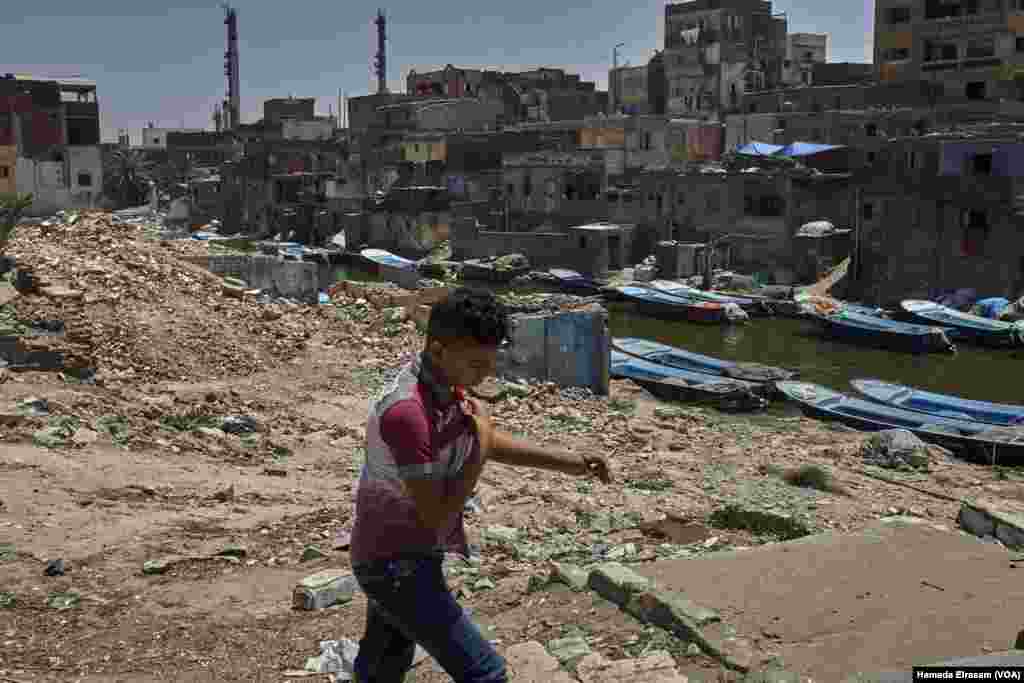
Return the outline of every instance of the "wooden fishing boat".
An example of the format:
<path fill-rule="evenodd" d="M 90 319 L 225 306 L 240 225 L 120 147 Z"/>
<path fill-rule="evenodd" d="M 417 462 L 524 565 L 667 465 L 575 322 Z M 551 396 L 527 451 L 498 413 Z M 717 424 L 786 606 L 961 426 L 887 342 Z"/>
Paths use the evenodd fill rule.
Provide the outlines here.
<path fill-rule="evenodd" d="M 901 308 L 911 319 L 929 324 L 938 324 L 956 329 L 959 338 L 990 346 L 1024 346 L 1024 321 L 1010 322 L 985 318 L 956 310 L 933 302 L 920 300 L 905 300 L 900 303 Z"/>
<path fill-rule="evenodd" d="M 372 263 L 379 266 L 383 266 L 403 270 L 414 270 L 418 267 L 416 262 L 394 254 L 385 250 L 371 248 L 362 250 L 360 254 L 363 258 Z"/>
<path fill-rule="evenodd" d="M 692 300 L 723 304 L 734 304 L 751 314 L 771 315 L 773 311 L 763 300 L 759 299 L 729 295 L 703 290 L 675 281 L 657 279 L 647 283 L 649 287 L 659 292 Z"/>
<path fill-rule="evenodd" d="M 647 390 L 660 400 L 673 401 L 711 403 L 725 410 L 757 410 L 766 407 L 767 403 L 757 392 L 757 386 L 751 383 L 656 364 L 612 349 L 610 360 L 610 373 L 612 377 L 629 379 Z"/>
<path fill-rule="evenodd" d="M 955 348 L 942 327 L 918 325 L 860 314 L 846 310 L 839 310 L 829 315 L 812 315 L 822 326 L 825 334 L 830 337 L 854 343 L 916 353 L 937 352 L 953 352 Z"/>
<path fill-rule="evenodd" d="M 755 363 L 742 363 L 723 360 L 648 340 L 629 337 L 617 337 L 612 339 L 612 347 L 616 350 L 660 365 L 717 376 L 757 383 L 763 391 L 767 383 L 791 379 L 797 377 L 797 372 Z"/>
<path fill-rule="evenodd" d="M 875 379 L 856 379 L 851 381 L 851 385 L 861 394 L 877 403 L 944 417 L 952 417 L 995 425 L 1017 425 L 1024 424 L 1024 405 L 1001 404 L 967 399 L 954 396 L 930 392 L 898 384 L 890 383 Z"/>
<path fill-rule="evenodd" d="M 1024 461 L 1024 428 L 996 426 L 968 420 L 945 417 L 885 405 L 872 401 L 850 397 L 822 386 L 804 382 L 784 381 L 776 383 L 778 390 L 797 403 L 805 414 L 821 419 L 840 422 L 864 431 L 878 431 L 890 429 L 907 429 L 925 440 L 947 446 L 984 459 L 989 462 Z"/>
<path fill-rule="evenodd" d="M 697 301 L 663 293 L 644 287 L 627 285 L 612 288 L 628 301 L 635 303 L 640 311 L 659 317 L 705 323 L 716 323 L 731 322 L 725 305 L 716 303 Z M 742 314 L 742 309 L 735 308 Z"/>

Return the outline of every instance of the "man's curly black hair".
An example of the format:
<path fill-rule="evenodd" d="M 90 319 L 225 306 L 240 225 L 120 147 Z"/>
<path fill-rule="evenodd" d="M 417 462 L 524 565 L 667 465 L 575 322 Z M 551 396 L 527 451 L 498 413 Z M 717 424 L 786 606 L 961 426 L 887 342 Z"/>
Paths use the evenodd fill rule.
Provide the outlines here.
<path fill-rule="evenodd" d="M 427 344 L 434 340 L 445 341 L 460 339 L 471 339 L 480 344 L 499 346 L 509 337 L 509 323 L 507 311 L 503 303 L 491 292 L 464 287 L 460 287 L 432 306 L 427 329 Z"/>

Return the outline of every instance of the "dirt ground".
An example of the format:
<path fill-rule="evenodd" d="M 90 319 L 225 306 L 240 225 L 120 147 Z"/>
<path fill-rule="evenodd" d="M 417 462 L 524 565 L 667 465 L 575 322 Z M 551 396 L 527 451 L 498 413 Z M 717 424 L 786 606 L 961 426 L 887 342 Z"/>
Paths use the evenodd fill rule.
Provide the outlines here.
<path fill-rule="evenodd" d="M 346 605 L 308 613 L 291 609 L 291 590 L 301 578 L 323 569 L 348 567 L 348 556 L 335 540 L 349 529 L 368 401 L 390 371 L 423 343 L 411 323 L 388 328 L 372 306 L 346 299 L 320 307 L 265 305 L 223 297 L 216 278 L 176 259 L 174 250 L 115 229 L 116 241 L 96 241 L 99 226 L 22 233 L 12 253 L 32 265 L 42 281 L 83 292 L 81 297 L 55 292 L 22 295 L 11 304 L 21 320 L 66 319 L 67 335 L 32 342 L 65 351 L 97 371 L 95 385 L 49 372 L 0 372 L 0 595 L 0 681 L 278 681 L 319 653 L 319 640 L 361 636 L 364 602 L 359 596 Z M 492 467 L 482 476 L 482 510 L 468 516 L 469 534 L 481 548 L 479 574 L 452 577 L 452 585 L 501 647 L 582 631 L 593 649 L 615 660 L 649 649 L 669 649 L 684 671 L 717 672 L 717 664 L 643 625 L 593 595 L 542 584 L 555 546 L 569 548 L 559 559 L 584 562 L 599 556 L 640 563 L 775 540 L 750 530 L 723 528 L 713 516 L 727 502 L 744 501 L 799 516 L 810 529 L 855 530 L 896 511 L 953 522 L 960 504 L 867 476 L 858 452 L 863 436 L 790 415 L 751 419 L 695 409 L 666 412 L 633 385 L 614 381 L 608 398 L 540 384 L 526 397 L 504 399 L 492 406 L 499 426 L 553 445 L 605 453 L 617 479 L 610 487 L 557 474 Z M 905 479 L 914 486 L 953 498 L 978 492 L 1024 499 L 1024 487 L 1018 477 L 936 455 L 930 472 Z M 783 482 L 775 469 L 809 464 L 828 468 L 841 488 L 839 494 L 803 489 Z M 517 550 L 484 542 L 484 530 L 495 524 L 520 530 Z M 241 436 L 216 430 L 226 416 L 249 416 L 259 431 Z M 142 573 L 144 562 L 177 555 L 194 557 L 157 576 Z M 33 397 L 47 400 L 48 416 L 16 417 L 15 406 Z M 445 681 L 429 661 L 417 668 L 413 681 Z M 80 602 L 66 610 L 47 603 L 61 593 L 76 593 Z M 60 558 L 67 565 L 64 576 L 45 576 L 46 561 Z M 676 519 L 673 539 L 653 530 L 667 516 Z M 210 557 L 231 544 L 245 549 L 241 558 Z M 39 431 L 56 428 L 58 443 L 38 445 Z M 312 544 L 327 557 L 302 562 L 303 550 Z M 604 526 L 594 520 L 608 514 L 629 522 Z M 477 587 L 483 576 L 495 585 Z"/>

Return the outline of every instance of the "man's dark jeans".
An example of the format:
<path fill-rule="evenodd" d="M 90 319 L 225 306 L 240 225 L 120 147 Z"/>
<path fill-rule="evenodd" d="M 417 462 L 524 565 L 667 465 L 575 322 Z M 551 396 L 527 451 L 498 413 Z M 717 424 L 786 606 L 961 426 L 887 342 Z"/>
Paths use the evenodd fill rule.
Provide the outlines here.
<path fill-rule="evenodd" d="M 354 667 L 358 683 L 401 683 L 413 660 L 416 643 L 420 644 L 457 683 L 507 683 L 505 662 L 467 616 L 448 589 L 443 572 L 441 557 L 421 556 L 375 562 L 354 567 L 353 571 L 368 599 L 367 626 Z"/>

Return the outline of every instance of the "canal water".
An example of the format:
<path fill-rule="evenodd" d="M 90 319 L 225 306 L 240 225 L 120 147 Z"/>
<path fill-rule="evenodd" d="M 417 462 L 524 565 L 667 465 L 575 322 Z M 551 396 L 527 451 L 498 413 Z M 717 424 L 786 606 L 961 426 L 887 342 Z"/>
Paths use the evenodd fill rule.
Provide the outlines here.
<path fill-rule="evenodd" d="M 784 318 L 754 318 L 745 324 L 726 326 L 660 320 L 640 315 L 628 304 L 608 302 L 610 332 L 614 336 L 640 337 L 726 360 L 760 363 L 798 370 L 801 380 L 820 384 L 851 394 L 850 379 L 874 378 L 971 399 L 1020 404 L 1024 403 L 1024 350 L 985 349 L 960 343 L 955 354 L 912 354 L 864 347 L 823 339 L 814 322 Z M 335 279 L 379 281 L 375 273 L 356 265 L 337 265 L 334 273 Z"/>

